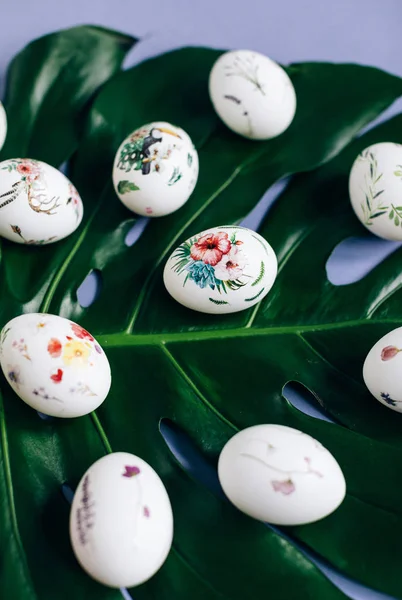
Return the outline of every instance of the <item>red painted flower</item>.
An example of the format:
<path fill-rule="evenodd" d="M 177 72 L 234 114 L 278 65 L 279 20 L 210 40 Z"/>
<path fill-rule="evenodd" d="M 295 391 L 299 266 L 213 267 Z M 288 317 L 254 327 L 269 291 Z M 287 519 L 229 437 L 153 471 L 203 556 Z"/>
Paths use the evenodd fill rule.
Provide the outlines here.
<path fill-rule="evenodd" d="M 24 161 L 19 164 L 18 164 L 16 168 L 19 173 L 23 175 L 31 175 L 39 173 L 39 169 L 38 165 L 30 161 Z"/>
<path fill-rule="evenodd" d="M 71 325 L 74 333 L 79 339 L 85 339 L 90 341 L 94 341 L 93 337 L 90 333 L 80 326 L 76 324 L 72 323 Z"/>
<path fill-rule="evenodd" d="M 224 232 L 220 232 L 216 233 L 207 233 L 200 237 L 196 243 L 191 246 L 191 257 L 195 260 L 200 260 L 207 264 L 214 266 L 220 261 L 223 255 L 228 253 L 231 248 L 231 243 L 228 237 L 228 234 Z"/>
<path fill-rule="evenodd" d="M 387 361 L 395 357 L 401 350 L 394 346 L 390 345 L 382 349 L 381 356 L 382 361 Z"/>
<path fill-rule="evenodd" d="M 58 369 L 57 372 L 50 377 L 53 382 L 55 383 L 59 383 L 61 382 L 63 377 L 63 373 L 62 369 Z"/>
<path fill-rule="evenodd" d="M 60 357 L 62 350 L 62 345 L 60 341 L 56 338 L 51 338 L 48 344 L 47 348 L 48 352 L 52 358 L 56 358 Z"/>

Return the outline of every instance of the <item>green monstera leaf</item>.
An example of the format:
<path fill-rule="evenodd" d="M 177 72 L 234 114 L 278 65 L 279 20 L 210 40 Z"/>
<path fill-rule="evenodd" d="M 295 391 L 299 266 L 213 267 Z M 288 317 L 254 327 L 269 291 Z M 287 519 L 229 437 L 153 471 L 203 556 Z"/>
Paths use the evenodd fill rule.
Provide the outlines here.
<path fill-rule="evenodd" d="M 112 364 L 113 382 L 109 397 L 96 414 L 73 420 L 43 420 L 17 398 L 2 378 L 0 489 L 0 589 L 4 597 L 23 599 L 78 598 L 119 599 L 120 593 L 94 583 L 75 562 L 68 539 L 68 505 L 60 490 L 66 481 L 73 489 L 87 467 L 107 451 L 127 451 L 140 455 L 160 473 L 171 499 L 175 518 L 175 541 L 166 563 L 154 578 L 132 592 L 136 599 L 213 599 L 271 595 L 280 600 L 307 598 L 345 599 L 291 540 L 300 541 L 347 574 L 372 587 L 402 598 L 402 582 L 395 566 L 402 557 L 400 503 L 402 458 L 398 416 L 372 399 L 361 382 L 361 365 L 366 352 L 378 337 L 399 323 L 399 250 L 359 283 L 343 287 L 332 286 L 326 277 L 325 264 L 336 243 L 361 229 L 348 204 L 347 175 L 355 155 L 370 142 L 401 139 L 401 116 L 356 140 L 357 133 L 402 93 L 402 80 L 380 71 L 362 66 L 312 63 L 291 65 L 288 70 L 297 91 L 298 107 L 294 122 L 282 136 L 264 143 L 247 141 L 229 132 L 215 116 L 207 95 L 208 73 L 219 52 L 202 48 L 188 48 L 162 55 L 111 78 L 92 102 L 85 129 L 79 128 L 73 140 L 61 109 L 57 114 L 58 134 L 53 133 L 46 103 L 21 105 L 11 146 L 6 146 L 2 157 L 30 152 L 32 158 L 44 158 L 57 166 L 78 149 L 70 162 L 70 175 L 86 203 L 82 227 L 67 240 L 48 247 L 25 247 L 2 241 L 0 271 L 0 324 L 25 311 L 51 312 L 74 319 L 90 330 L 102 343 Z M 222 446 L 236 430 L 256 423 L 271 422 L 294 426 L 318 438 L 338 459 L 347 480 L 348 494 L 341 508 L 319 523 L 287 529 L 290 540 L 241 513 L 181 465 L 161 435 L 161 421 L 184 433 L 213 469 Z M 180 242 L 206 228 L 241 221 L 271 184 L 288 174 L 297 174 L 259 230 L 273 246 L 279 258 L 279 278 L 268 296 L 251 310 L 221 317 L 190 312 L 174 302 L 163 288 L 161 273 L 168 255 Z M 116 198 L 110 178 L 114 154 L 127 133 L 152 120 L 172 121 L 191 135 L 200 155 L 200 177 L 194 194 L 183 208 L 168 217 L 152 220 L 132 248 L 124 242 L 135 219 Z M 9 85 L 23 86 L 23 73 L 29 70 L 32 82 L 26 96 L 30 97 L 45 72 L 44 63 L 58 60 L 57 50 L 38 41 L 38 53 L 19 56 L 9 72 Z M 338 422 L 334 425 L 301 414 L 282 395 L 283 385 L 293 379 L 308 387 Z M 86 86 L 89 69 L 77 70 L 75 84 L 60 78 L 57 95 L 64 99 L 70 87 L 68 122 L 81 122 L 86 103 L 74 100 Z M 93 269 L 102 279 L 101 294 L 89 308 L 80 306 L 76 289 Z M 95 61 L 99 53 L 116 54 L 116 45 L 102 46 L 82 56 Z M 19 129 L 18 118 L 34 124 L 41 117 L 42 128 Z M 79 29 L 91 49 L 93 30 Z M 124 37 L 103 31 L 119 44 Z"/>

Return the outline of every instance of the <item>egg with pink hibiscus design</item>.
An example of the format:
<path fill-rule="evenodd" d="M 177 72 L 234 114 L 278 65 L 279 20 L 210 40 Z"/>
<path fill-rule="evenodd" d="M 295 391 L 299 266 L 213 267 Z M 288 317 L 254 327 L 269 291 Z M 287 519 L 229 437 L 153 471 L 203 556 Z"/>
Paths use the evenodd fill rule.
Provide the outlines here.
<path fill-rule="evenodd" d="M 346 484 L 341 468 L 332 454 L 315 439 L 296 429 L 284 426 L 271 424 L 263 424 L 244 429 L 233 436 L 224 447 L 220 455 L 218 465 L 218 476 L 223 489 L 229 500 L 241 511 L 256 519 L 278 525 L 297 525 L 314 522 L 328 516 L 340 506 L 346 494 Z"/>
<path fill-rule="evenodd" d="M 376 399 L 387 407 L 397 412 L 402 412 L 402 383 L 400 374 L 402 369 L 402 327 L 399 327 L 386 334 L 373 346 L 367 355 L 363 367 L 363 379 L 369 391 Z"/>
<path fill-rule="evenodd" d="M 1 150 L 4 144 L 6 138 L 7 132 L 7 119 L 5 110 L 3 105 L 0 101 L 0 150 Z"/>
<path fill-rule="evenodd" d="M 145 582 L 157 572 L 167 558 L 171 547 L 173 535 L 173 514 L 168 494 L 159 476 L 149 464 L 139 457 L 125 452 L 116 452 L 103 457 L 94 463 L 83 476 L 76 490 L 70 513 L 70 537 L 74 553 L 79 563 L 90 576 L 104 585 L 116 588 L 137 586 Z"/>
<path fill-rule="evenodd" d="M 100 345 L 91 334 L 78 324 L 59 316 L 41 313 L 32 313 L 19 316 L 7 323 L 0 332 L 0 365 L 7 381 L 19 397 L 31 407 L 47 415 L 66 418 L 82 416 L 94 410 L 105 400 L 111 386 L 111 372 L 108 360 Z"/>
<path fill-rule="evenodd" d="M 221 226 L 207 230 L 189 238 L 173 251 L 164 268 L 164 281 L 166 289 L 175 300 L 186 307 L 200 312 L 218 314 L 232 313 L 248 309 L 260 301 L 267 295 L 275 280 L 277 272 L 277 260 L 274 251 L 267 241 L 257 233 L 246 228 L 238 226 Z"/>

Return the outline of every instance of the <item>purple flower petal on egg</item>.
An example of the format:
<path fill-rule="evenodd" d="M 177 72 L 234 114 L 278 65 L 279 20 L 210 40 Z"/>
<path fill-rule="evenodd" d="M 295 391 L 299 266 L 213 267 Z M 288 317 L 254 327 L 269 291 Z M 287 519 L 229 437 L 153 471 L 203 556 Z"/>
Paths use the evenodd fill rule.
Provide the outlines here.
<path fill-rule="evenodd" d="M 286 479 L 288 480 L 279 481 L 277 480 L 271 481 L 272 486 L 275 492 L 280 492 L 285 495 L 289 495 L 295 491 L 295 486 L 291 479 Z"/>
<path fill-rule="evenodd" d="M 123 477 L 131 478 L 139 474 L 140 473 L 140 469 L 136 466 L 127 466 L 126 464 L 125 469 L 125 473 L 123 473 Z"/>
<path fill-rule="evenodd" d="M 146 518 L 149 518 L 150 516 L 150 511 L 148 507 L 146 506 L 144 506 L 143 509 L 143 513 Z"/>

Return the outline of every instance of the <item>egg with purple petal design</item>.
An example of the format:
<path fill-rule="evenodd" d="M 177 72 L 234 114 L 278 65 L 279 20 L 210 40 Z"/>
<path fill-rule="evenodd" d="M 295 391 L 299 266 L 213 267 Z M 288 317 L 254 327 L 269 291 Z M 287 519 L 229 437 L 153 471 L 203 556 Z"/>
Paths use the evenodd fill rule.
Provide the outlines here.
<path fill-rule="evenodd" d="M 145 582 L 159 570 L 168 556 L 171 547 L 173 535 L 173 514 L 168 494 L 159 476 L 149 464 L 139 457 L 125 452 L 116 452 L 100 458 L 84 474 L 75 492 L 70 515 L 70 537 L 74 553 L 82 568 L 93 578 L 103 584 L 115 588 L 136 586 Z"/>
<path fill-rule="evenodd" d="M 297 429 L 275 424 L 263 424 L 247 428 L 234 435 L 226 444 L 220 454 L 218 465 L 218 476 L 223 489 L 230 501 L 241 511 L 256 519 L 278 525 L 298 525 L 315 522 L 329 515 L 339 507 L 345 497 L 346 485 L 342 470 L 333 455 L 315 439 Z"/>

